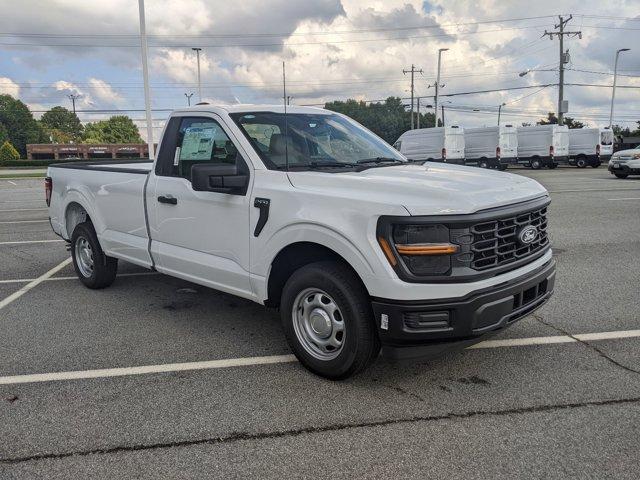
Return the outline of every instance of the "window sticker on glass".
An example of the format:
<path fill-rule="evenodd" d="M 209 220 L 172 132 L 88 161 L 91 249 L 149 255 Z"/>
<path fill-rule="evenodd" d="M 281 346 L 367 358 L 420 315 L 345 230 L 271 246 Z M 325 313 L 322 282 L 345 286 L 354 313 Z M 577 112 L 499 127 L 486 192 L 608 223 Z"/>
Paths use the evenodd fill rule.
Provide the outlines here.
<path fill-rule="evenodd" d="M 180 155 L 180 160 L 210 160 L 212 156 L 212 151 L 214 144 L 214 138 L 216 127 L 210 124 L 193 124 L 185 130 Z"/>

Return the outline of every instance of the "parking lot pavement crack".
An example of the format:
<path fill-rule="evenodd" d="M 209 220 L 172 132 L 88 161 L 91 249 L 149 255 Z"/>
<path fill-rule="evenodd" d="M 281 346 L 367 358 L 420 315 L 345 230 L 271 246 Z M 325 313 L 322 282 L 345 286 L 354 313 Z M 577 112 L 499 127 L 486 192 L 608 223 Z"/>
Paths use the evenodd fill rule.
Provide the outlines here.
<path fill-rule="evenodd" d="M 623 364 L 609 356 L 601 349 L 595 345 L 576 336 L 570 333 L 564 329 L 547 321 L 541 316 L 537 314 L 530 315 L 537 320 L 537 321 L 546 326 L 553 329 L 558 332 L 571 338 L 577 342 L 582 344 L 591 350 L 597 353 L 597 354 L 611 363 L 622 369 L 635 374 L 640 374 L 640 371 Z"/>
<path fill-rule="evenodd" d="M 354 423 L 339 423 L 322 426 L 300 428 L 280 431 L 256 433 L 242 432 L 235 432 L 226 436 L 161 443 L 118 446 L 97 449 L 55 453 L 45 453 L 22 457 L 6 458 L 0 458 L 0 465 L 6 465 L 45 460 L 53 460 L 66 458 L 120 453 L 206 445 L 229 444 L 242 441 L 256 441 L 292 437 L 310 434 L 344 431 L 362 428 L 372 428 L 406 424 L 459 420 L 481 417 L 495 417 L 550 412 L 582 408 L 592 408 L 604 406 L 640 404 L 640 396 L 634 398 L 599 400 L 570 403 L 543 405 L 499 410 L 482 410 L 427 416 L 418 416 Z"/>

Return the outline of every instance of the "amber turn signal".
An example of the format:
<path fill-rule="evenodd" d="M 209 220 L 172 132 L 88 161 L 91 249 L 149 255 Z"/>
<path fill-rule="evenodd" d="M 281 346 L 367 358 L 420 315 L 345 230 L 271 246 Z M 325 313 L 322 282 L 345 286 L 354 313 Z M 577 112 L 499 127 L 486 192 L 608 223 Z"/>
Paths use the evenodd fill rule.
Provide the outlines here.
<path fill-rule="evenodd" d="M 381 247 L 390 264 L 394 267 L 397 265 L 397 260 L 388 242 L 385 238 L 379 236 L 378 240 Z"/>
<path fill-rule="evenodd" d="M 405 245 L 397 244 L 396 249 L 400 255 L 448 255 L 456 253 L 459 249 L 458 245 L 446 243 L 430 243 L 428 244 L 417 244 Z"/>

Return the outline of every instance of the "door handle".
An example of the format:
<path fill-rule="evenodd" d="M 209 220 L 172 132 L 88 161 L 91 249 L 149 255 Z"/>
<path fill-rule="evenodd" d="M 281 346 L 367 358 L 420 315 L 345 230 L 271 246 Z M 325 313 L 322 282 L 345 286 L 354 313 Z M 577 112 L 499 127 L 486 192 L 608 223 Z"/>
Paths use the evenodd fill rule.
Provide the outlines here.
<path fill-rule="evenodd" d="M 177 205 L 177 198 L 174 197 L 170 195 L 165 195 L 167 196 L 158 196 L 157 198 L 158 202 L 167 204 L 176 205 Z"/>

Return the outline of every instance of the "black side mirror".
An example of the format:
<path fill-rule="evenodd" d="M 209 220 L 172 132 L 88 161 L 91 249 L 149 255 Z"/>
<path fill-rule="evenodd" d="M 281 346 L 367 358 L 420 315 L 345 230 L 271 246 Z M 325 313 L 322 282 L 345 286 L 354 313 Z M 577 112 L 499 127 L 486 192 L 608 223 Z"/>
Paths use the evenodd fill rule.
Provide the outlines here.
<path fill-rule="evenodd" d="M 238 167 L 235 165 L 221 163 L 217 164 L 211 164 L 193 165 L 191 169 L 191 180 L 193 191 L 206 191 L 240 195 L 246 194 L 249 177 L 247 174 L 238 172 Z"/>

